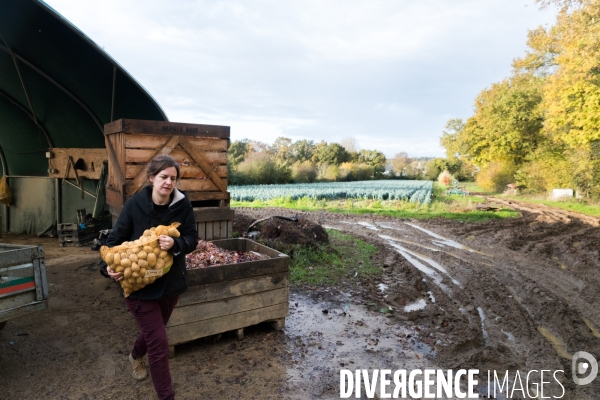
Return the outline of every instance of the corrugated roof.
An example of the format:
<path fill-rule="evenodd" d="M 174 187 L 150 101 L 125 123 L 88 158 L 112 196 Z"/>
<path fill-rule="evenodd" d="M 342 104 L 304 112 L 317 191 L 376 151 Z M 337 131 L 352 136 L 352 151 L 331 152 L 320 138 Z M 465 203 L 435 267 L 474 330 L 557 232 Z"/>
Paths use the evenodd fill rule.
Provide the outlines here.
<path fill-rule="evenodd" d="M 51 147 L 74 148 L 104 148 L 103 125 L 117 119 L 124 118 L 167 121 L 167 117 L 158 104 L 142 86 L 137 82 L 114 60 L 89 38 L 44 2 L 36 0 L 1 0 L 0 5 L 0 149 L 3 160 L 2 173 L 12 175 L 47 175 L 47 161 L 44 153 Z"/>

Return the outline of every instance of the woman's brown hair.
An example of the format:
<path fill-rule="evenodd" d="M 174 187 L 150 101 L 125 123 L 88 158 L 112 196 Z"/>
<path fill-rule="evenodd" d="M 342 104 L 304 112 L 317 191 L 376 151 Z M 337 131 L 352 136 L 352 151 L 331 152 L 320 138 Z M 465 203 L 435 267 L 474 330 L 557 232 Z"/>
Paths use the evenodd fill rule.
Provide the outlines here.
<path fill-rule="evenodd" d="M 162 171 L 169 167 L 173 167 L 177 170 L 177 175 L 176 179 L 179 180 L 180 176 L 180 167 L 178 163 L 169 155 L 164 154 L 158 156 L 151 160 L 147 168 L 147 177 L 155 176 Z"/>

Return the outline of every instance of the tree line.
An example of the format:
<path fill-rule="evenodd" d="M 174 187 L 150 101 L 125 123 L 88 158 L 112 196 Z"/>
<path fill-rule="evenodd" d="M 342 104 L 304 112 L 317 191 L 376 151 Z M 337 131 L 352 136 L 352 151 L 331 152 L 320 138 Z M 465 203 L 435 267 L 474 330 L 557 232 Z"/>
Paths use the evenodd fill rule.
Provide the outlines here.
<path fill-rule="evenodd" d="M 474 114 L 466 120 L 452 119 L 448 121 L 440 143 L 446 150 L 448 163 L 458 161 L 476 168 L 477 180 L 482 186 L 500 191 L 509 183 L 516 183 L 520 188 L 534 192 L 544 192 L 556 188 L 573 188 L 583 195 L 600 200 L 600 0 L 537 0 L 543 6 L 559 6 L 559 12 L 555 24 L 549 28 L 540 27 L 529 32 L 526 54 L 513 61 L 511 76 L 482 90 L 475 100 Z"/>
<path fill-rule="evenodd" d="M 233 185 L 291 183 L 309 183 L 321 181 L 354 181 L 378 179 L 402 179 L 435 180 L 442 171 L 448 170 L 461 180 L 473 179 L 473 167 L 459 159 L 450 159 L 425 157 L 411 157 L 405 152 L 398 153 L 390 160 L 380 151 L 374 150 L 358 149 L 354 138 L 343 139 L 341 143 L 316 142 L 304 139 L 296 141 L 283 137 L 278 137 L 272 145 L 258 141 L 245 139 L 232 142 L 227 153 L 228 161 L 229 183 Z"/>
<path fill-rule="evenodd" d="M 343 146 L 337 143 L 328 143 L 324 141 L 317 143 L 311 140 L 300 140 L 293 142 L 290 138 L 280 137 L 271 145 L 258 141 L 246 139 L 234 141 L 228 151 L 229 183 L 236 185 L 253 184 L 298 183 L 309 183 L 319 181 L 349 181 L 358 180 L 381 179 L 385 177 L 386 156 L 377 150 L 355 150 L 355 144 Z"/>

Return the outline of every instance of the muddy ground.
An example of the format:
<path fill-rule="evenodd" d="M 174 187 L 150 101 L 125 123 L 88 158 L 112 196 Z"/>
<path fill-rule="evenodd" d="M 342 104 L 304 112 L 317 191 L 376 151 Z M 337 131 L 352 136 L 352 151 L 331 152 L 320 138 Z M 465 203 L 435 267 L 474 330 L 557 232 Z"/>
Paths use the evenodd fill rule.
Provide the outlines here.
<path fill-rule="evenodd" d="M 600 274 L 599 269 L 600 233 L 596 219 L 578 218 L 574 214 L 536 206 L 511 204 L 522 211 L 521 218 L 476 224 L 447 220 L 404 220 L 373 216 L 355 216 L 323 212 L 305 213 L 279 209 L 235 210 L 250 217 L 301 214 L 328 227 L 345 231 L 376 245 L 379 251 L 376 261 L 384 273 L 378 280 L 349 282 L 336 287 L 312 290 L 293 288 L 290 298 L 290 315 L 282 332 L 260 325 L 246 330 L 245 338 L 239 342 L 231 333 L 178 346 L 170 365 L 178 398 L 257 398 L 339 398 L 339 369 L 378 369 L 453 368 L 480 369 L 480 391 L 484 394 L 487 371 L 510 372 L 512 388 L 517 370 L 526 386 L 525 375 L 531 370 L 565 371 L 556 375 L 565 390 L 564 399 L 600 399 L 600 377 L 588 386 L 575 386 L 571 377 L 571 355 L 583 350 L 600 359 Z M 44 245 L 50 293 L 49 309 L 11 321 L 0 333 L 0 399 L 25 399 L 54 398 L 77 399 L 98 398 L 155 399 L 150 381 L 136 382 L 131 377 L 126 357 L 138 331 L 116 287 L 97 273 L 98 254 L 86 248 L 59 248 L 56 238 L 4 237 L 0 241 Z M 545 396 L 561 397 L 562 388 L 547 376 Z M 540 374 L 530 375 L 530 394 Z M 511 398 L 530 398 L 517 389 Z M 379 313 L 381 307 L 392 307 L 393 313 Z"/>

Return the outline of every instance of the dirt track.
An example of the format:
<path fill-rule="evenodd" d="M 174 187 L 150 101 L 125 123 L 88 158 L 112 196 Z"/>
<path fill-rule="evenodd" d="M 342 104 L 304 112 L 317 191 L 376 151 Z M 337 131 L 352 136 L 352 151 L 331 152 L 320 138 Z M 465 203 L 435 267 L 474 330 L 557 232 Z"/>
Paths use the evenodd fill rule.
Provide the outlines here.
<path fill-rule="evenodd" d="M 339 372 L 340 368 L 476 368 L 501 372 L 507 369 L 525 372 L 535 369 L 565 370 L 559 377 L 567 392 L 563 399 L 598 399 L 600 377 L 588 386 L 575 386 L 571 378 L 571 354 L 583 349 L 600 359 L 600 316 L 599 229 L 567 213 L 525 205 L 522 218 L 470 225 L 448 220 L 417 221 L 368 216 L 351 216 L 321 212 L 304 214 L 326 226 L 349 232 L 377 245 L 381 252 L 377 262 L 383 267 L 382 281 L 362 282 L 358 289 L 332 288 L 305 293 L 293 290 L 290 302 L 290 316 L 283 331 L 276 332 L 264 327 L 251 328 L 240 343 L 230 335 L 180 346 L 171 365 L 178 398 L 273 398 L 339 398 Z M 0 399 L 80 398 L 155 398 L 149 381 L 132 382 L 126 357 L 137 330 L 115 285 L 101 277 L 95 269 L 98 254 L 84 248 L 59 248 L 54 238 L 11 238 L 1 240 L 45 245 L 50 290 L 50 309 L 12 321 L 0 333 Z M 387 318 L 361 306 L 373 302 L 393 306 L 394 314 Z M 294 210 L 235 210 L 255 218 L 272 214 L 295 215 Z M 547 395 L 560 396 L 555 384 Z"/>
<path fill-rule="evenodd" d="M 399 310 L 395 315 L 399 321 L 408 319 L 421 328 L 421 339 L 433 345 L 437 353 L 436 362 L 448 368 L 475 368 L 500 371 L 563 370 L 561 382 L 567 391 L 564 398 L 597 399 L 600 395 L 599 378 L 588 386 L 575 386 L 571 378 L 572 356 L 576 351 L 585 351 L 600 359 L 600 231 L 596 217 L 581 217 L 575 213 L 513 201 L 511 207 L 521 210 L 523 217 L 486 223 L 470 224 L 449 220 L 403 221 L 385 217 L 341 215 L 323 212 L 311 213 L 310 217 L 327 226 L 351 233 L 384 248 L 384 273 L 381 282 L 372 282 L 362 295 Z M 256 218 L 276 211 L 243 209 Z M 402 312 L 405 306 L 423 304 L 423 310 Z M 563 390 L 556 384 L 550 392 L 558 398 Z M 290 214 L 289 210 L 277 210 L 278 215 Z"/>

